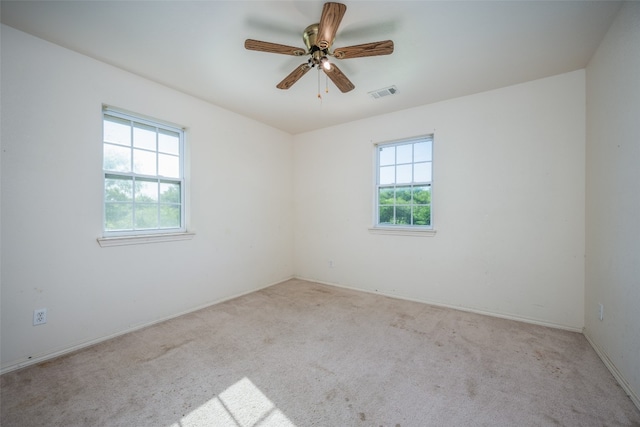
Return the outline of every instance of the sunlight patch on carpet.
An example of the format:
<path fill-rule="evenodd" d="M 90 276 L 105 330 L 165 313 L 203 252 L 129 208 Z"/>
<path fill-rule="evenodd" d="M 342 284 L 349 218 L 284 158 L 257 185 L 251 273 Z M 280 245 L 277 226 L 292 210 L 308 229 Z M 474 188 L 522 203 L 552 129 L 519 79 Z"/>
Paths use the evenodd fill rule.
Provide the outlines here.
<path fill-rule="evenodd" d="M 268 397 L 246 377 L 244 377 L 218 395 L 186 415 L 179 421 L 170 425 L 169 427 L 202 427 L 206 426 L 235 427 L 297 427 L 275 405 Z"/>

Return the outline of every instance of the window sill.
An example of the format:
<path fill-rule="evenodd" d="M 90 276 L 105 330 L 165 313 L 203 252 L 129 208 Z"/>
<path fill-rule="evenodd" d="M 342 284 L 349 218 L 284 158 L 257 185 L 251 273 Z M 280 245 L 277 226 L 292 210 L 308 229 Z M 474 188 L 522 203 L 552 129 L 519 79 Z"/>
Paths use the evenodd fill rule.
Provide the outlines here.
<path fill-rule="evenodd" d="M 184 233 L 151 234 L 125 236 L 103 237 L 97 238 L 98 244 L 102 247 L 120 246 L 129 245 L 156 243 L 186 240 L 191 240 L 195 235 L 195 233 L 184 232 Z"/>
<path fill-rule="evenodd" d="M 390 235 L 409 236 L 420 237 L 433 237 L 436 233 L 436 229 L 420 229 L 416 228 L 396 227 L 372 227 L 368 229 L 371 234 Z"/>

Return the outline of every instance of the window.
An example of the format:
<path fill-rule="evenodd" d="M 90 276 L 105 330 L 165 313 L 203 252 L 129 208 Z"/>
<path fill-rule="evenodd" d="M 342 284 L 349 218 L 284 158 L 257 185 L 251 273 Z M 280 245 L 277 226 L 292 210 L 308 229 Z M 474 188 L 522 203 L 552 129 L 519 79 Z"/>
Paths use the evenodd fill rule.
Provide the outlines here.
<path fill-rule="evenodd" d="M 427 136 L 418 138 L 376 145 L 377 159 L 376 208 L 376 227 L 391 227 L 432 228 L 431 207 L 432 181 L 432 152 L 433 136 Z"/>
<path fill-rule="evenodd" d="M 183 155 L 184 149 L 184 133 L 182 129 L 140 118 L 105 108 L 103 115 L 103 161 L 104 183 L 104 236 L 181 232 L 185 232 Z"/>

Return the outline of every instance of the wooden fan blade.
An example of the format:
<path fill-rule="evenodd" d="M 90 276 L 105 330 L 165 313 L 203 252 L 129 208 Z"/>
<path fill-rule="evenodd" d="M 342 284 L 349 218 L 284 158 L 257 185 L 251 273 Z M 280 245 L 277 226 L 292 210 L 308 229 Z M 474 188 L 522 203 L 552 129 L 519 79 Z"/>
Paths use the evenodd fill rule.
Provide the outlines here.
<path fill-rule="evenodd" d="M 383 41 L 375 42 L 334 49 L 333 56 L 338 59 L 347 59 L 352 58 L 373 56 L 386 55 L 393 53 L 394 49 L 394 43 L 390 40 Z"/>
<path fill-rule="evenodd" d="M 318 28 L 318 32 L 316 42 L 316 46 L 321 49 L 328 49 L 332 44 L 341 21 L 346 11 L 346 5 L 339 3 L 328 2 L 324 4 L 322 13 Z"/>
<path fill-rule="evenodd" d="M 250 39 L 247 39 L 244 45 L 246 49 L 251 50 L 272 53 L 283 54 L 297 56 L 301 56 L 306 54 L 305 50 L 300 48 L 284 45 L 273 43 Z"/>
<path fill-rule="evenodd" d="M 312 68 L 306 63 L 299 66 L 279 83 L 276 87 L 284 90 L 288 89 L 300 79 L 304 75 Z"/>
<path fill-rule="evenodd" d="M 323 69 L 323 70 L 327 75 L 339 89 L 341 92 L 345 93 L 350 91 L 354 89 L 355 87 L 351 81 L 346 77 L 336 65 L 332 63 L 329 70 Z"/>

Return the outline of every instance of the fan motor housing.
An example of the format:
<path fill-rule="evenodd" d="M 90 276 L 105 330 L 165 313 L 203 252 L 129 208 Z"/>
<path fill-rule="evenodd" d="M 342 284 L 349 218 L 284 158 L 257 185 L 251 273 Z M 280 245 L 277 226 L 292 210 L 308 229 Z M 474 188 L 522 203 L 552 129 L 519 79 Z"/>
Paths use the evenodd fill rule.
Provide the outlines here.
<path fill-rule="evenodd" d="M 317 40 L 319 24 L 318 23 L 307 26 L 303 33 L 303 40 L 308 51 L 307 53 L 312 56 L 311 57 L 308 62 L 310 67 L 314 67 L 321 64 L 323 58 L 326 58 L 329 53 L 329 49 L 322 49 L 316 45 L 316 40 Z"/>
<path fill-rule="evenodd" d="M 306 47 L 310 53 L 315 46 L 316 48 L 316 43 L 318 32 L 319 24 L 317 23 L 308 26 L 303 33 L 303 40 Z"/>

